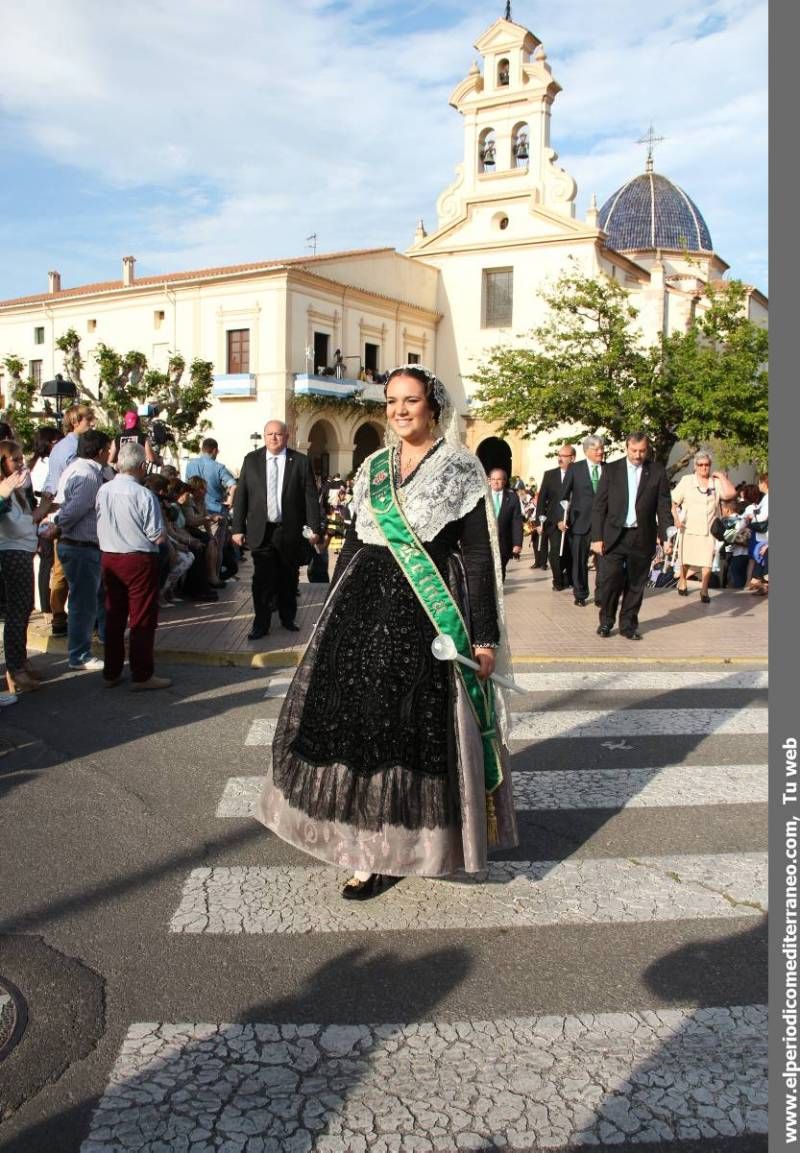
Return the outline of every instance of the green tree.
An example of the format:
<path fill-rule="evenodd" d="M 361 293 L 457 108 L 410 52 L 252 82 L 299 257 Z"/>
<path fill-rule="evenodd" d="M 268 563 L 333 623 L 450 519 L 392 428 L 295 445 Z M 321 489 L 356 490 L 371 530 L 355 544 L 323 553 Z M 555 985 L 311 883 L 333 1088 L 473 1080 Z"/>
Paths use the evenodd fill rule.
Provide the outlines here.
<path fill-rule="evenodd" d="M 123 355 L 104 343 L 99 344 L 93 354 L 98 367 L 98 385 L 94 391 L 82 379 L 84 362 L 80 355 L 80 338 L 73 328 L 55 342 L 64 354 L 64 367 L 70 379 L 78 385 L 80 395 L 90 400 L 97 409 L 106 428 L 112 431 L 119 427 L 124 413 L 146 402 L 153 405 L 174 434 L 176 445 L 195 452 L 203 434 L 211 425 L 201 414 L 210 407 L 213 381 L 213 362 L 195 359 L 190 366 L 188 383 L 184 382 L 185 359 L 177 353 L 171 355 L 166 373 L 149 367 L 145 353 L 133 350 Z"/>
<path fill-rule="evenodd" d="M 148 362 L 143 352 L 131 351 L 123 356 L 105 344 L 100 342 L 93 354 L 98 367 L 97 403 L 102 409 L 108 425 L 115 428 L 119 425 L 125 412 L 134 409 L 147 398 L 143 382 Z"/>
<path fill-rule="evenodd" d="M 165 373 L 150 369 L 145 375 L 144 382 L 147 399 L 158 407 L 163 419 L 173 433 L 177 444 L 188 451 L 197 452 L 203 433 L 212 426 L 202 415 L 210 406 L 213 381 L 213 362 L 195 358 L 190 366 L 188 384 L 184 382 L 185 361 L 180 355 L 172 355 Z"/>
<path fill-rule="evenodd" d="M 738 454 L 759 457 L 766 424 L 766 333 L 743 315 L 744 287 L 736 282 L 708 293 L 710 304 L 685 332 L 648 346 L 636 324 L 638 313 L 625 289 L 614 280 L 569 272 L 542 295 L 550 310 L 546 321 L 531 333 L 528 347 L 495 347 L 474 373 L 481 416 L 498 424 L 502 433 L 516 431 L 527 438 L 572 424 L 580 437 L 602 429 L 613 443 L 620 446 L 629 430 L 644 429 L 651 438 L 656 458 L 665 464 L 675 444 L 685 440 L 691 448 L 684 460 L 703 443 L 725 440 L 729 458 Z M 734 397 L 744 410 L 731 414 L 728 409 Z M 677 461 L 670 469 L 671 473 L 684 466 Z"/>
<path fill-rule="evenodd" d="M 745 316 L 746 290 L 740 281 L 730 281 L 719 287 L 710 284 L 706 290 L 707 308 L 702 310 L 686 332 L 673 334 L 664 341 L 662 381 L 665 391 L 676 396 L 679 408 L 679 419 L 676 427 L 678 438 L 688 443 L 691 452 L 704 443 L 712 446 L 720 463 L 728 467 L 746 460 L 764 468 L 768 460 L 768 332 Z M 676 462 L 681 468 L 688 458 L 689 452 L 682 462 Z"/>
<path fill-rule="evenodd" d="M 2 361 L 8 373 L 6 405 L 3 411 L 3 417 L 12 427 L 18 441 L 28 453 L 32 449 L 34 432 L 39 422 L 34 414 L 37 386 L 33 378 L 21 379 L 24 363 L 20 358 L 14 355 L 8 355 Z"/>

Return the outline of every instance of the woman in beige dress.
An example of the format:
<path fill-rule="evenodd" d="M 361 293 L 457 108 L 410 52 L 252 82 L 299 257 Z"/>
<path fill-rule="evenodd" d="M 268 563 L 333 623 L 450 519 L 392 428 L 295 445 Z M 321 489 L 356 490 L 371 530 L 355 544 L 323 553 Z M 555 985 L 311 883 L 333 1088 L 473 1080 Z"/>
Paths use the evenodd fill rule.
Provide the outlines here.
<path fill-rule="evenodd" d="M 716 543 L 709 529 L 715 518 L 720 516 L 720 501 L 733 499 L 736 494 L 735 487 L 723 473 L 712 470 L 712 461 L 708 452 L 700 452 L 694 457 L 694 474 L 684 476 L 672 491 L 672 513 L 680 534 L 680 573 L 677 592 L 682 596 L 688 596 L 687 573 L 689 568 L 701 568 L 701 602 L 710 603 L 708 592 Z"/>

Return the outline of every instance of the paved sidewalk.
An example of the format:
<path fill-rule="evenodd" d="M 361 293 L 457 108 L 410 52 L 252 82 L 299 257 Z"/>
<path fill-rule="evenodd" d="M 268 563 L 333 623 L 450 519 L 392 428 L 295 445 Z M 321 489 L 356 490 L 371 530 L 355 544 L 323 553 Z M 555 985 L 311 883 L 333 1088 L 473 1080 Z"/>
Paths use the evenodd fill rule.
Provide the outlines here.
<path fill-rule="evenodd" d="M 700 604 L 698 583 L 690 581 L 691 597 L 679 598 L 674 589 L 647 591 L 639 620 L 644 640 L 632 643 L 616 633 L 606 641 L 595 635 L 599 617 L 594 606 L 575 607 L 570 589 L 560 593 L 552 591 L 550 573 L 531 569 L 528 557 L 509 566 L 505 600 L 508 630 L 515 662 L 640 663 L 700 664 L 722 660 L 755 664 L 767 661 L 768 599 L 745 591 L 711 590 L 711 604 Z M 186 602 L 161 611 L 156 644 L 157 656 L 163 664 L 180 662 L 258 667 L 295 666 L 317 619 L 327 592 L 327 585 L 308 585 L 303 575 L 297 620 L 301 632 L 288 634 L 274 616 L 272 634 L 257 643 L 246 640 L 252 621 L 250 594 L 250 562 L 241 567 L 238 581 L 230 582 L 216 603 L 203 605 Z M 65 652 L 65 641 L 51 637 L 42 614 L 33 614 L 28 642 L 32 651 Z"/>

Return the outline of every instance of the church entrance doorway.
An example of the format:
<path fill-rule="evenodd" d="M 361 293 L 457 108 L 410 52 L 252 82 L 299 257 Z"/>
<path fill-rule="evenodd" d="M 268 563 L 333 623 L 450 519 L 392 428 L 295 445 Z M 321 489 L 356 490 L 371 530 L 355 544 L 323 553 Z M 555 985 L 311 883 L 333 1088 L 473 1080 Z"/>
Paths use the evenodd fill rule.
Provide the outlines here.
<path fill-rule="evenodd" d="M 382 442 L 382 433 L 373 425 L 368 422 L 359 427 L 355 434 L 354 440 L 353 471 L 357 470 L 366 458 L 380 447 Z"/>
<path fill-rule="evenodd" d="M 482 465 L 487 475 L 495 468 L 502 468 L 510 479 L 512 472 L 512 450 L 506 441 L 498 437 L 489 437 L 480 442 L 476 450 L 476 454 Z"/>
<path fill-rule="evenodd" d="M 312 467 L 315 474 L 324 478 L 330 475 L 331 461 L 331 455 L 337 447 L 337 442 L 333 427 L 326 420 L 318 420 L 312 426 L 309 432 L 309 445 L 308 452 Z"/>

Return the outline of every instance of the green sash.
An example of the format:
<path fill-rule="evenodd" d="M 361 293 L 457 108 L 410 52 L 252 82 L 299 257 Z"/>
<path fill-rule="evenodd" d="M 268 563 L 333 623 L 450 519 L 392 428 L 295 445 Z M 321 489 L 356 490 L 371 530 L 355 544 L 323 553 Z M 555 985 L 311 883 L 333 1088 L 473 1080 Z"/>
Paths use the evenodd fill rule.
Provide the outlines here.
<path fill-rule="evenodd" d="M 414 533 L 397 502 L 392 472 L 391 450 L 384 449 L 371 459 L 369 486 L 371 508 L 376 522 L 387 544 L 418 600 L 437 631 L 453 638 L 459 655 L 474 659 L 467 628 L 459 609 L 436 566 Z M 499 787 L 503 779 L 495 722 L 494 698 L 491 679 L 482 684 L 475 670 L 454 661 L 456 671 L 464 685 L 479 728 L 483 749 L 485 790 L 491 834 L 494 815 L 491 794 Z"/>

